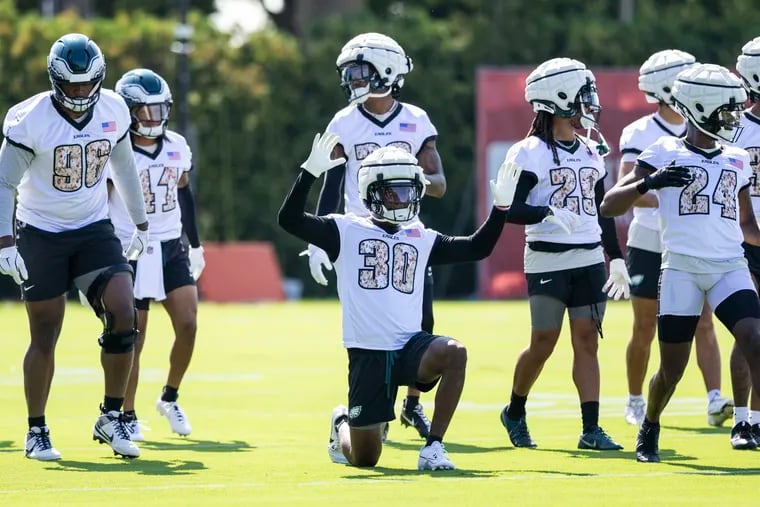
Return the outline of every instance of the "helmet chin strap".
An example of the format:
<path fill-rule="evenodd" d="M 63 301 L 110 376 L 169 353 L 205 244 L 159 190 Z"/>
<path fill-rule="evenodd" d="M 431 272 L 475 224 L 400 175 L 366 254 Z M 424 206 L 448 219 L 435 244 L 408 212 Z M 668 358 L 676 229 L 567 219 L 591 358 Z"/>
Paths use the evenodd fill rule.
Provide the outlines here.
<path fill-rule="evenodd" d="M 598 128 L 596 123 L 591 118 L 581 115 L 580 123 L 582 127 L 586 128 L 586 144 L 588 145 L 593 140 L 592 136 L 592 132 L 596 133 L 597 140 L 596 149 L 599 156 L 606 157 L 610 152 L 609 146 L 601 132 Z"/>

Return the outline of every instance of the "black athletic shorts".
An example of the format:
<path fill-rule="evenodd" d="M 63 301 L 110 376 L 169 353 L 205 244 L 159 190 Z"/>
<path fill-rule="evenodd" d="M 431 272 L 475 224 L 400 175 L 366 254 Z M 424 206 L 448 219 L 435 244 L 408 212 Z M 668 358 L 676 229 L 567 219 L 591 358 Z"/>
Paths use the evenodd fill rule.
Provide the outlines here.
<path fill-rule="evenodd" d="M 349 425 L 355 427 L 367 426 L 395 419 L 394 408 L 398 386 L 413 386 L 424 392 L 430 391 L 438 381 L 427 384 L 417 382 L 417 374 L 422 357 L 429 346 L 438 336 L 424 332 L 420 332 L 412 337 L 401 350 L 391 351 L 373 350 L 354 348 L 347 349 L 349 364 L 348 380 L 349 384 Z"/>
<path fill-rule="evenodd" d="M 744 242 L 742 245 L 744 249 L 744 255 L 748 262 L 748 266 L 756 281 L 760 281 L 760 247 Z"/>
<path fill-rule="evenodd" d="M 561 301 L 569 308 L 585 306 L 606 301 L 606 294 L 601 290 L 607 279 L 606 268 L 604 263 L 563 270 L 540 273 L 526 273 L 529 297 L 540 295 L 552 297 Z"/>
<path fill-rule="evenodd" d="M 661 267 L 661 253 L 659 253 L 628 246 L 626 256 L 626 264 L 631 280 L 630 291 L 631 289 L 631 296 L 650 299 L 657 299 L 659 282 Z"/>
<path fill-rule="evenodd" d="M 116 236 L 110 220 L 106 219 L 86 225 L 79 229 L 55 233 L 42 230 L 21 222 L 17 222 L 17 244 L 18 250 L 26 265 L 29 276 L 22 286 L 23 299 L 27 301 L 43 301 L 63 295 L 73 288 L 73 281 L 78 277 L 103 268 L 127 262 L 123 255 L 121 243 Z"/>

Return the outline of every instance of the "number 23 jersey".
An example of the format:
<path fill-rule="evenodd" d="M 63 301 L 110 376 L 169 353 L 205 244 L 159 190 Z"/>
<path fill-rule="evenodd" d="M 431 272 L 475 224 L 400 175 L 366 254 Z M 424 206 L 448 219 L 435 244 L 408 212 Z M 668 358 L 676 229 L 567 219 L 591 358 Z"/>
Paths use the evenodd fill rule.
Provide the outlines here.
<path fill-rule="evenodd" d="M 686 143 L 683 139 L 669 136 L 662 138 L 645 150 L 637 159 L 637 164 L 652 171 L 671 164 L 688 167 L 692 176 L 692 181 L 684 187 L 667 187 L 655 191 L 658 198 L 664 262 L 671 253 L 709 260 L 728 261 L 743 257 L 743 235 L 739 220 L 739 191 L 749 185 L 751 175 L 749 155 L 744 149 L 728 145 L 718 145 L 719 149 L 709 152 Z"/>
<path fill-rule="evenodd" d="M 40 93 L 12 107 L 7 113 L 2 130 L 10 144 L 33 153 L 32 162 L 25 172 L 18 187 L 16 218 L 45 231 L 56 232 L 77 229 L 107 217 L 108 209 L 106 183 L 103 174 L 112 149 L 127 134 L 130 123 L 129 111 L 123 99 L 111 90 L 101 89 L 99 101 L 77 122 L 57 110 L 50 92 Z"/>

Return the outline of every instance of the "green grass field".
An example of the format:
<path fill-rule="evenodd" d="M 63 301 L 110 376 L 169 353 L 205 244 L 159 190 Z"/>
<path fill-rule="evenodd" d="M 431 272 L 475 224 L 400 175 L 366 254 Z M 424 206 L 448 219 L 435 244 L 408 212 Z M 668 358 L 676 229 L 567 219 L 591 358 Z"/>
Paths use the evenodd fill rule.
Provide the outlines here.
<path fill-rule="evenodd" d="M 468 375 L 462 401 L 444 442 L 458 471 L 425 473 L 415 470 L 421 441 L 414 432 L 394 421 L 378 468 L 362 469 L 331 464 L 326 453 L 331 408 L 346 401 L 346 358 L 340 343 L 340 309 L 336 302 L 247 305 L 202 305 L 199 314 L 199 336 L 193 363 L 181 390 L 181 401 L 194 427 L 190 438 L 173 437 L 153 405 L 164 381 L 172 333 L 162 308 L 153 307 L 143 361 L 143 377 L 138 397 L 138 413 L 149 427 L 139 460 L 129 461 L 115 458 L 108 447 L 92 442 L 91 435 L 103 389 L 98 347 L 99 321 L 77 304 L 70 304 L 57 353 L 57 368 L 47 413 L 54 444 L 64 457 L 60 462 L 45 463 L 23 459 L 23 442 L 26 420 L 21 366 L 28 339 L 26 316 L 21 304 L 0 305 L 0 321 L 3 325 L 0 370 L 0 505 L 131 505 L 135 506 L 238 505 L 501 505 L 752 505 L 760 464 L 760 452 L 731 451 L 727 428 L 706 427 L 704 387 L 694 357 L 662 421 L 661 454 L 664 462 L 658 465 L 637 464 L 632 451 L 637 428 L 625 424 L 622 415 L 626 392 L 624 356 L 630 325 L 630 303 L 610 303 L 600 350 L 602 369 L 601 425 L 627 448 L 623 452 L 603 453 L 577 450 L 581 412 L 571 377 L 570 343 L 565 333 L 527 403 L 531 431 L 539 446 L 537 450 L 513 449 L 497 416 L 508 398 L 516 354 L 528 343 L 529 314 L 525 302 L 436 302 L 436 330 L 469 345 Z M 730 395 L 727 361 L 732 339 L 720 328 L 725 393 Z M 421 400 L 432 416 L 432 393 Z M 649 372 L 659 360 L 654 350 Z"/>

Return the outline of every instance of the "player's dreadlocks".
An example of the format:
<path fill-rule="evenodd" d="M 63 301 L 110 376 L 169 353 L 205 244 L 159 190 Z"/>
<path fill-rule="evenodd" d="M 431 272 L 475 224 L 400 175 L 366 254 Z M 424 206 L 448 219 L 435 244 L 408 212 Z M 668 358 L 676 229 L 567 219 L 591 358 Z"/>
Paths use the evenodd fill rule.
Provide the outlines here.
<path fill-rule="evenodd" d="M 552 128 L 552 121 L 553 115 L 545 111 L 538 111 L 534 118 L 529 131 L 526 137 L 534 136 L 538 137 L 545 142 L 548 148 L 552 150 L 554 163 L 559 165 L 560 163 L 556 145 L 554 140 Z"/>

